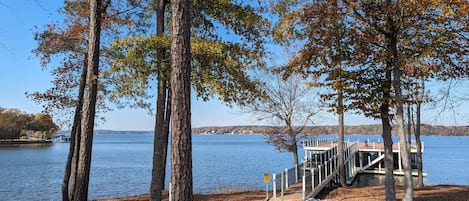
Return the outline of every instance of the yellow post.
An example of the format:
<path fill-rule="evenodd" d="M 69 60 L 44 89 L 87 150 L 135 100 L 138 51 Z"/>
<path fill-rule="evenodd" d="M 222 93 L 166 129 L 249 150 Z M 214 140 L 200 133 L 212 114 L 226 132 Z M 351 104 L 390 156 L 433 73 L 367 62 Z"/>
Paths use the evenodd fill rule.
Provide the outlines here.
<path fill-rule="evenodd" d="M 269 173 L 265 173 L 264 176 L 264 183 L 266 183 L 266 200 L 268 200 L 268 184 L 270 181 L 270 175 Z"/>

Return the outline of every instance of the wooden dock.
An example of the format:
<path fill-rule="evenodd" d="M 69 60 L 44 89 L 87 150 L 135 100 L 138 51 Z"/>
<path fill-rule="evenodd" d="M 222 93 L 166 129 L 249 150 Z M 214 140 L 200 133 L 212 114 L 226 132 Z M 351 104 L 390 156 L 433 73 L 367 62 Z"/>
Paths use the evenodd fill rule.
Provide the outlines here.
<path fill-rule="evenodd" d="M 305 152 L 305 156 L 303 160 L 301 171 L 302 178 L 299 182 L 290 186 L 284 191 L 283 198 L 275 193 L 271 200 L 305 200 L 308 198 L 313 198 L 326 186 L 337 182 L 339 172 L 338 171 L 337 142 L 332 139 L 318 139 L 303 142 L 303 148 Z M 350 185 L 354 180 L 357 174 L 361 173 L 374 174 L 385 174 L 384 169 L 384 143 L 366 141 L 364 142 L 344 142 L 344 152 L 346 175 L 346 182 Z M 395 161 L 395 166 L 394 175 L 403 175 L 401 159 L 399 149 L 401 149 L 397 143 L 393 145 L 393 150 Z M 415 157 L 417 150 L 416 146 L 413 142 L 410 146 L 411 156 Z M 413 170 L 413 175 L 417 177 L 417 172 Z M 424 150 L 422 144 L 422 154 Z"/>

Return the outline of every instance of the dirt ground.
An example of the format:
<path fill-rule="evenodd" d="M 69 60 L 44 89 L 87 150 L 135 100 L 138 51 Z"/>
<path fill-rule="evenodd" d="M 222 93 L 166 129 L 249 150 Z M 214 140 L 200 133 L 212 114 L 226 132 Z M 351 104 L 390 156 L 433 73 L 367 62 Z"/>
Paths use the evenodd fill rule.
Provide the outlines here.
<path fill-rule="evenodd" d="M 194 200 L 197 201 L 258 201 L 265 200 L 266 195 L 265 192 L 253 192 L 249 191 L 251 192 L 238 192 L 228 193 L 206 194 L 208 195 L 202 194 L 195 194 L 194 196 Z M 148 201 L 149 199 L 149 194 L 143 194 L 145 195 L 141 195 L 126 197 L 109 199 L 97 200 L 100 201 Z M 164 192 L 163 193 L 163 200 L 166 201 L 168 200 L 168 192 L 166 191 Z"/>
<path fill-rule="evenodd" d="M 384 186 L 377 186 L 373 187 L 348 187 L 332 189 L 328 191 L 324 191 L 317 197 L 321 200 L 338 201 L 368 201 L 385 200 L 385 195 Z M 469 186 L 441 185 L 436 186 L 427 186 L 423 188 L 414 189 L 414 201 L 469 201 Z M 197 193 L 194 197 L 194 200 L 199 201 L 259 201 L 265 200 L 265 192 L 258 191 L 260 192 L 238 192 L 218 194 L 201 195 Z M 149 200 L 149 194 L 133 196 L 128 197 L 108 199 L 98 200 L 101 201 L 145 201 Z M 396 195 L 398 199 L 402 198 L 403 191 L 402 187 L 396 187 Z M 164 192 L 163 197 L 167 201 L 168 193 Z"/>
<path fill-rule="evenodd" d="M 469 201 L 469 186 L 440 185 L 435 186 L 428 186 L 421 188 L 414 188 L 414 201 Z M 338 188 L 328 191 L 323 192 L 317 197 L 321 199 L 347 201 L 366 201 L 385 200 L 385 191 L 384 186 L 376 186 L 372 187 L 350 187 Z M 401 200 L 403 193 L 403 187 L 396 187 L 396 199 Z"/>

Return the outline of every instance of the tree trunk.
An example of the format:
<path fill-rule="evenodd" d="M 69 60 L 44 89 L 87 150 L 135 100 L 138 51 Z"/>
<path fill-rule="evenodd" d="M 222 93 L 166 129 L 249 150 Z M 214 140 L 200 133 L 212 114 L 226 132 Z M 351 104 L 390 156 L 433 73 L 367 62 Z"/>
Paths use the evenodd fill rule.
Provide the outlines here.
<path fill-rule="evenodd" d="M 167 96 L 166 95 L 167 87 L 166 80 L 158 78 L 158 87 L 157 108 L 156 121 L 155 126 L 153 158 L 153 164 L 151 184 L 150 191 L 150 200 L 155 200 L 160 201 L 162 198 L 161 191 L 164 190 L 165 179 L 166 161 L 167 150 L 168 140 L 168 130 L 164 128 L 166 128 L 166 114 L 168 109 L 166 103 Z"/>
<path fill-rule="evenodd" d="M 338 122 L 338 156 L 339 176 L 339 181 L 341 185 L 342 186 L 346 186 L 345 169 L 344 148 L 344 120 L 343 97 L 342 90 L 339 86 L 338 93 Z"/>
<path fill-rule="evenodd" d="M 289 134 L 292 139 L 292 149 L 294 160 L 294 166 L 297 178 L 300 178 L 299 164 L 298 151 L 297 141 L 296 136 L 297 134 L 293 132 L 293 130 L 292 129 L 290 134 L 289 132 Z"/>
<path fill-rule="evenodd" d="M 69 182 L 68 193 L 68 200 L 72 200 L 72 198 L 76 184 L 77 173 L 78 165 L 79 154 L 81 147 L 80 148 L 81 134 L 81 118 L 83 107 L 83 97 L 82 100 L 82 104 L 80 112 L 78 114 L 78 119 L 77 128 L 75 132 L 75 138 L 74 136 L 75 141 L 73 151 L 73 155 L 71 161 L 71 169 Z M 87 68 L 86 66 L 83 68 Z"/>
<path fill-rule="evenodd" d="M 94 123 L 95 115 L 95 110 L 97 95 L 98 78 L 99 56 L 100 34 L 100 29 L 102 2 L 101 0 L 90 0 L 90 18 L 89 22 L 90 30 L 88 40 L 88 60 L 86 82 L 84 93 L 83 106 L 81 120 L 81 130 L 80 149 L 78 155 L 78 163 L 76 175 L 76 182 L 71 201 L 88 200 L 88 190 L 91 159 Z"/>
<path fill-rule="evenodd" d="M 191 63 L 190 46 L 190 0 L 171 0 L 172 23 L 171 40 L 171 64 L 172 68 L 171 75 L 171 98 L 172 104 L 171 109 L 172 121 L 171 130 L 172 134 L 171 139 L 172 144 L 171 153 L 171 162 L 172 166 L 171 175 L 171 179 L 172 199 L 176 201 L 193 201 L 192 161 L 191 127 L 190 80 Z"/>
<path fill-rule="evenodd" d="M 392 149 L 393 144 L 391 131 L 392 129 L 389 118 L 389 105 L 383 104 L 381 107 L 381 116 L 383 133 L 382 134 L 384 145 L 384 150 L 385 158 L 384 156 L 385 176 L 386 201 L 396 201 L 395 190 L 395 181 L 393 172 L 394 168 L 393 150 Z"/>
<path fill-rule="evenodd" d="M 408 103 L 407 106 L 407 135 L 407 140 L 409 144 L 411 143 L 412 129 L 412 118 L 413 120 L 411 113 L 411 107 L 412 107 L 411 103 Z"/>
<path fill-rule="evenodd" d="M 417 104 L 416 125 L 415 138 L 417 146 L 417 162 L 418 174 L 417 187 L 422 187 L 424 186 L 423 179 L 423 167 L 422 154 L 421 149 L 422 151 L 422 145 L 420 137 L 421 132 L 420 134 L 421 128 L 420 130 L 421 122 L 420 116 L 421 108 L 421 102 L 418 102 Z"/>
<path fill-rule="evenodd" d="M 413 201 L 413 185 L 411 169 L 411 164 L 409 152 L 406 139 L 405 130 L 405 125 L 403 115 L 403 98 L 401 84 L 401 71 L 398 59 L 397 45 L 398 41 L 397 37 L 399 29 L 396 25 L 395 19 L 393 18 L 395 14 L 389 13 L 387 16 L 387 22 L 388 32 L 385 36 L 387 44 L 388 59 L 387 64 L 388 68 L 392 69 L 393 73 L 393 83 L 395 98 L 395 108 L 397 124 L 397 132 L 399 137 L 399 141 L 401 157 L 405 180 L 404 185 L 404 190 L 403 201 Z M 392 3 L 391 0 L 386 1 L 387 8 L 391 8 Z"/>
<path fill-rule="evenodd" d="M 158 76 L 157 99 L 157 106 L 155 122 L 154 139 L 153 162 L 152 176 L 150 190 L 150 200 L 155 201 L 162 201 L 162 195 L 161 193 L 164 188 L 165 180 L 166 160 L 169 130 L 165 129 L 166 125 L 166 115 L 169 109 L 166 104 L 168 100 L 167 93 L 168 89 L 167 84 L 167 76 L 163 65 L 166 56 L 164 47 L 158 50 L 157 59 Z M 164 26 L 165 20 L 164 20 L 166 1 L 164 0 L 155 0 L 155 8 L 157 16 L 156 18 L 157 24 L 157 35 L 164 35 Z"/>
<path fill-rule="evenodd" d="M 80 77 L 80 81 L 77 102 L 75 110 L 74 119 L 70 135 L 71 135 L 71 141 L 69 147 L 69 153 L 67 159 L 65 171 L 62 186 L 62 200 L 67 201 L 71 199 L 71 195 L 69 195 L 69 189 L 74 189 L 74 184 L 70 185 L 71 178 L 72 172 L 72 167 L 77 165 L 71 165 L 76 163 L 76 156 L 79 151 L 79 147 L 77 143 L 80 141 L 81 123 L 81 113 L 83 105 L 83 101 L 84 91 L 86 81 L 87 69 L 87 55 L 85 55 L 84 61 L 84 65 L 82 68 L 82 73 Z M 77 151 L 74 150 L 77 149 Z"/>
<path fill-rule="evenodd" d="M 384 145 L 384 150 L 385 158 L 384 156 L 385 177 L 386 201 L 396 201 L 395 188 L 395 181 L 393 172 L 394 170 L 393 146 L 392 133 L 392 127 L 390 121 L 389 111 L 391 99 L 391 93 L 390 95 L 392 80 L 391 71 L 388 69 L 386 69 L 386 79 L 383 86 L 383 97 L 384 101 L 380 107 L 380 114 L 382 123 L 382 127 L 383 131 L 382 134 Z"/>
<path fill-rule="evenodd" d="M 400 83 L 400 70 L 398 66 L 395 66 L 393 70 L 394 72 L 394 81 L 393 81 L 395 92 L 395 96 L 396 104 L 395 102 L 396 113 L 397 125 L 399 140 L 400 150 L 405 179 L 404 186 L 405 189 L 403 199 L 405 201 L 409 201 L 413 200 L 413 185 L 411 169 L 411 164 L 409 152 L 405 135 L 404 127 L 405 127 L 403 116 L 403 105 L 401 88 Z"/>

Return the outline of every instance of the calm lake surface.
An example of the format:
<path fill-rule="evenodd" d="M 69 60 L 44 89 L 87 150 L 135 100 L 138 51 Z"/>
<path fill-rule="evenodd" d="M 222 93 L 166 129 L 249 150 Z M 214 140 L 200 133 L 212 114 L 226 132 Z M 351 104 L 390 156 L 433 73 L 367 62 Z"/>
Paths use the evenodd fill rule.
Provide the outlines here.
<path fill-rule="evenodd" d="M 277 173 L 283 169 L 292 167 L 293 159 L 291 153 L 280 153 L 264 141 L 263 135 L 193 135 L 193 165 L 194 187 L 195 192 L 206 193 L 226 189 L 260 189 L 265 188 L 263 181 L 263 173 Z M 152 134 L 97 134 L 94 139 L 91 177 L 89 190 L 91 199 L 123 196 L 147 193 L 149 189 L 152 162 L 153 138 Z M 49 146 L 0 146 L 0 200 L 60 200 L 60 192 L 69 143 L 57 143 Z M 426 184 L 452 184 L 469 185 L 469 156 L 469 137 L 447 137 L 425 136 L 424 169 L 427 173 Z M 345 138 L 352 140 L 381 139 L 377 136 L 359 136 L 353 135 Z"/>

